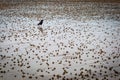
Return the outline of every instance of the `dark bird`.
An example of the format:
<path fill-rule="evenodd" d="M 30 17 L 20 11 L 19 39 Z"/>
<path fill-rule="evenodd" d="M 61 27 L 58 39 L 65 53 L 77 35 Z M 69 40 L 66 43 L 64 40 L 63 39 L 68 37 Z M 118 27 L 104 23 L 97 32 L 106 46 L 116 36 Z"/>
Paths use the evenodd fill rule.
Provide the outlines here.
<path fill-rule="evenodd" d="M 41 20 L 38 24 L 38 25 L 42 25 L 43 24 L 43 20 Z"/>

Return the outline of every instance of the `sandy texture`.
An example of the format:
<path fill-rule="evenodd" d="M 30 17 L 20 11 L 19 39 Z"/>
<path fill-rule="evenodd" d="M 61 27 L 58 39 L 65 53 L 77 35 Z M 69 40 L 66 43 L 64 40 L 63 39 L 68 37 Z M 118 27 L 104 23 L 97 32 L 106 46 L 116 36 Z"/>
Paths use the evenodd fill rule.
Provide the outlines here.
<path fill-rule="evenodd" d="M 0 10 L 0 80 L 119 80 L 120 78 L 120 36 L 120 3 L 90 3 L 92 2 L 66 3 L 63 4 L 59 3 L 43 3 L 45 2 L 37 4 L 23 4 L 16 6 L 11 7 Z M 43 34 L 38 28 L 39 26 L 37 25 L 42 18 L 44 21 L 42 26 L 43 30 Z"/>

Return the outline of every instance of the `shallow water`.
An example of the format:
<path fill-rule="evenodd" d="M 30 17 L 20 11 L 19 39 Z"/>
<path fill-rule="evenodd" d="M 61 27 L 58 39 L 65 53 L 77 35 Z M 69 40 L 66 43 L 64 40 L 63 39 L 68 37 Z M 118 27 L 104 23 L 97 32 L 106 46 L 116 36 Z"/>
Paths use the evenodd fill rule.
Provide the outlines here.
<path fill-rule="evenodd" d="M 119 80 L 120 78 L 120 39 L 120 12 L 120 8 L 119 3 L 99 3 L 82 2 L 78 3 L 69 3 L 63 4 L 59 3 L 51 3 L 27 4 L 23 4 L 16 6 L 12 6 L 8 8 L 0 10 L 0 80 L 29 80 L 27 79 L 36 80 L 65 80 L 69 79 L 76 80 L 107 80 L 105 79 L 112 80 Z M 38 24 L 41 19 L 45 20 L 44 21 L 42 27 L 43 29 L 43 33 L 40 32 L 37 27 L 40 27 L 36 24 Z"/>

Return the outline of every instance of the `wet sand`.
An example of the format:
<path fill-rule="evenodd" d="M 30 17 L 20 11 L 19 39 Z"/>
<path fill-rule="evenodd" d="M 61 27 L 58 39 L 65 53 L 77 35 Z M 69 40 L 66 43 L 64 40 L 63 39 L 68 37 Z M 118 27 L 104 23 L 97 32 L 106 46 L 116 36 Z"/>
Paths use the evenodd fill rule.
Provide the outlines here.
<path fill-rule="evenodd" d="M 48 3 L 44 2 L 39 3 L 22 4 L 15 6 L 7 7 L 0 9 L 0 80 L 119 80 L 120 78 L 120 36 L 120 7 L 119 3 L 110 3 L 82 2 L 70 3 L 72 2 L 64 3 L 58 3 L 54 4 L 53 2 Z M 43 30 L 43 34 L 38 28 L 39 26 L 37 25 L 42 18 L 44 21 L 42 26 Z"/>

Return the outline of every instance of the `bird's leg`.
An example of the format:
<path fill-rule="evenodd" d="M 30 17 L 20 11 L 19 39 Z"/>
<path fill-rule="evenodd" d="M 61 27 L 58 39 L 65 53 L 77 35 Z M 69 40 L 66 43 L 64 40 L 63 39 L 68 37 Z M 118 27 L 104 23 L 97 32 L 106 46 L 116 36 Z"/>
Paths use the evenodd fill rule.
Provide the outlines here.
<path fill-rule="evenodd" d="M 38 28 L 39 30 L 42 34 L 42 36 L 48 35 L 47 34 L 47 33 L 43 31 L 43 28 L 39 26 Z"/>
<path fill-rule="evenodd" d="M 43 28 L 42 27 L 38 27 L 38 28 L 43 34 Z"/>

